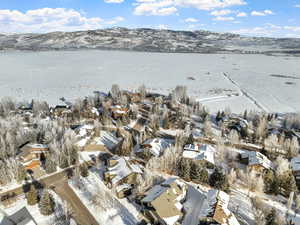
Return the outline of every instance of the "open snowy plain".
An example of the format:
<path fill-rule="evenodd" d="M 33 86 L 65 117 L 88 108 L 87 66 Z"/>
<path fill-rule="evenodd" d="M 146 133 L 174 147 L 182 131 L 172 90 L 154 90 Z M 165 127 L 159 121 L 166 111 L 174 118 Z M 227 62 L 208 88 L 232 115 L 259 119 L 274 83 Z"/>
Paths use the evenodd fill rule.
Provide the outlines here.
<path fill-rule="evenodd" d="M 229 107 L 235 112 L 240 112 L 246 109 L 253 109 L 271 112 L 293 112 L 300 111 L 300 57 L 283 56 L 250 55 L 228 54 L 188 54 L 154 53 L 88 50 L 79 51 L 50 51 L 40 52 L 4 51 L 0 52 L 0 96 L 11 96 L 18 100 L 25 100 L 29 101 L 33 98 L 45 100 L 52 104 L 57 104 L 60 97 L 64 97 L 69 100 L 93 94 L 93 91 L 99 90 L 108 91 L 112 84 L 118 84 L 123 88 L 135 90 L 141 84 L 156 92 L 165 93 L 179 85 L 186 85 L 190 95 L 195 97 L 213 111 Z"/>

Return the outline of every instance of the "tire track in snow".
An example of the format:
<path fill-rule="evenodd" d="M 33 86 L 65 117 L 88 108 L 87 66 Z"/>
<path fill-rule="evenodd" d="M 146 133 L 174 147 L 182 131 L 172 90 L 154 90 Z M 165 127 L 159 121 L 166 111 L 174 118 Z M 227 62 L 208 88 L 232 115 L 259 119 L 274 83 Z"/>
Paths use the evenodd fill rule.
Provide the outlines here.
<path fill-rule="evenodd" d="M 235 86 L 236 86 L 237 89 L 247 98 L 255 105 L 264 112 L 268 112 L 269 110 L 264 106 L 260 103 L 246 91 L 235 81 L 227 74 L 224 72 L 223 71 L 223 76 L 231 83 Z"/>

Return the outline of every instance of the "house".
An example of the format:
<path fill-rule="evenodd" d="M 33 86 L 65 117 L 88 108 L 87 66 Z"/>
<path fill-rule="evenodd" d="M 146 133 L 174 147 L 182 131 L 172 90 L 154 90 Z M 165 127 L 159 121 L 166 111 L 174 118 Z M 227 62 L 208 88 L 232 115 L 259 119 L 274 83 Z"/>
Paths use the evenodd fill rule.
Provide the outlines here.
<path fill-rule="evenodd" d="M 138 152 L 142 152 L 146 150 L 147 150 L 154 156 L 159 157 L 167 148 L 171 147 L 171 141 L 166 139 L 160 138 L 152 138 L 154 139 L 149 139 L 144 142 L 139 146 L 141 147 L 137 150 L 137 154 Z"/>
<path fill-rule="evenodd" d="M 125 107 L 118 105 L 113 105 L 115 106 L 111 106 L 110 108 L 112 115 L 112 116 L 115 120 L 123 118 L 123 117 L 128 115 L 129 111 L 130 110 L 126 107 Z"/>
<path fill-rule="evenodd" d="M 42 162 L 45 158 L 45 156 L 48 152 L 49 150 L 48 145 L 40 144 L 27 144 L 21 148 L 19 154 L 17 155 L 19 160 L 21 161 L 26 170 L 32 170 L 40 167 Z"/>
<path fill-rule="evenodd" d="M 156 224 L 171 225 L 178 224 L 183 217 L 184 213 L 183 212 L 183 207 L 182 203 L 185 199 L 187 190 L 186 184 L 182 182 L 175 178 L 171 178 L 158 185 L 156 185 L 147 192 L 145 197 L 141 201 L 143 208 L 144 206 L 143 212 L 147 219 L 148 218 L 151 224 Z"/>
<path fill-rule="evenodd" d="M 50 108 L 50 111 L 54 116 L 59 117 L 63 116 L 67 116 L 72 113 L 70 109 L 71 109 L 71 105 L 66 103 L 62 103 L 64 104 L 60 104 Z"/>
<path fill-rule="evenodd" d="M 295 177 L 295 178 L 297 185 L 300 185 L 300 157 L 295 157 L 291 159 L 291 165 L 293 174 Z"/>
<path fill-rule="evenodd" d="M 82 149 L 85 151 L 99 151 L 114 152 L 114 151 L 122 142 L 122 138 L 118 138 L 113 134 L 110 132 L 102 130 L 100 133 L 100 136 L 94 138 L 90 140 L 86 138 L 80 140 L 77 144 L 84 148 Z"/>
<path fill-rule="evenodd" d="M 196 143 L 198 144 L 189 144 L 184 146 L 183 155 L 181 155 L 185 158 L 196 160 L 203 161 L 207 163 L 212 166 L 216 165 L 215 164 L 215 155 L 216 151 L 214 147 L 211 145 L 206 144 L 202 144 Z"/>
<path fill-rule="evenodd" d="M 37 225 L 33 218 L 26 207 L 24 207 L 20 209 L 20 210 L 9 216 L 3 211 L 0 208 L 0 225 Z"/>
<path fill-rule="evenodd" d="M 116 187 L 117 196 L 121 196 L 122 197 L 127 195 L 130 189 L 135 185 L 136 181 L 137 175 L 143 173 L 141 166 L 138 164 L 133 160 L 131 160 L 127 157 L 122 157 L 114 156 L 107 160 L 107 167 L 105 172 L 104 173 L 104 180 L 106 184 L 112 187 Z"/>
<path fill-rule="evenodd" d="M 212 190 L 208 191 L 207 197 L 207 201 L 203 204 L 202 208 L 202 212 L 200 214 L 200 224 L 204 223 L 205 224 L 210 224 L 231 225 L 239 225 L 239 223 L 236 218 L 234 214 L 228 209 L 229 202 L 230 200 L 230 196 L 224 192 L 219 190 Z"/>
<path fill-rule="evenodd" d="M 242 162 L 246 163 L 250 169 L 254 169 L 256 171 L 260 173 L 262 173 L 266 170 L 272 169 L 273 170 L 274 170 L 274 166 L 273 164 L 266 156 L 259 152 L 253 151 L 243 151 L 245 152 L 241 153 L 241 158 Z"/>

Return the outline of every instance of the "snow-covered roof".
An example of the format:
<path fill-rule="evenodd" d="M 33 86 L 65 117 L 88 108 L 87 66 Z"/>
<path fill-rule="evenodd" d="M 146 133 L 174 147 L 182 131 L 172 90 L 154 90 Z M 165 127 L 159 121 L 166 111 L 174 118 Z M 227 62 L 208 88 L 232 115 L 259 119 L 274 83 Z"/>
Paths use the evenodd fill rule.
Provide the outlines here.
<path fill-rule="evenodd" d="M 207 208 L 202 209 L 205 212 L 200 214 L 207 216 L 205 217 L 211 217 L 215 219 L 218 223 L 226 225 L 239 225 L 239 223 L 236 218 L 234 214 L 228 209 L 229 202 L 230 200 L 230 196 L 224 192 L 219 190 L 214 189 L 209 191 L 208 190 L 207 199 Z"/>
<path fill-rule="evenodd" d="M 186 189 L 184 183 L 175 178 L 171 178 L 159 185 L 156 185 L 147 192 L 145 197 L 142 200 L 143 203 L 150 203 L 156 212 L 159 216 L 166 224 L 170 225 L 174 225 L 183 215 L 181 211 L 183 207 L 181 200 L 185 198 L 186 194 Z"/>
<path fill-rule="evenodd" d="M 214 147 L 210 145 L 204 144 L 191 144 L 184 146 L 183 157 L 186 158 L 197 160 L 204 160 L 213 164 L 215 163 L 214 158 L 214 156 L 216 151 Z"/>
<path fill-rule="evenodd" d="M 152 147 L 148 148 L 149 150 L 153 155 L 157 157 L 161 155 L 165 149 L 169 148 L 171 145 L 170 141 L 167 140 L 162 138 L 156 138 L 152 139 L 149 139 L 145 141 L 142 145 L 149 145 Z M 143 151 L 143 149 L 138 150 L 141 151 Z"/>
<path fill-rule="evenodd" d="M 36 148 L 40 149 L 41 148 L 48 148 L 48 145 L 44 144 L 39 144 L 35 143 L 37 144 L 29 144 L 28 146 L 34 149 Z"/>
<path fill-rule="evenodd" d="M 116 163 L 114 166 L 108 167 L 108 169 L 107 173 L 108 173 L 113 176 L 111 180 L 112 185 L 113 184 L 116 184 L 128 176 L 133 173 L 137 173 L 142 174 L 143 172 L 141 169 L 140 165 L 133 163 L 135 162 L 130 161 L 128 157 L 121 157 L 115 156 L 110 159 L 116 161 Z"/>
<path fill-rule="evenodd" d="M 293 171 L 300 171 L 300 157 L 295 157 L 293 158 L 292 158 L 291 162 L 291 166 Z"/>
<path fill-rule="evenodd" d="M 274 165 L 273 164 L 266 156 L 259 152 L 253 151 L 244 151 L 246 152 L 242 153 L 242 158 L 248 158 L 249 162 L 248 165 L 251 166 L 256 165 L 260 165 L 267 169 L 274 169 Z"/>
<path fill-rule="evenodd" d="M 76 136 L 82 137 L 86 136 L 88 132 L 86 131 L 91 130 L 95 129 L 94 128 L 94 126 L 90 124 L 84 124 L 86 125 L 81 125 L 74 130 L 78 131 L 78 135 Z"/>

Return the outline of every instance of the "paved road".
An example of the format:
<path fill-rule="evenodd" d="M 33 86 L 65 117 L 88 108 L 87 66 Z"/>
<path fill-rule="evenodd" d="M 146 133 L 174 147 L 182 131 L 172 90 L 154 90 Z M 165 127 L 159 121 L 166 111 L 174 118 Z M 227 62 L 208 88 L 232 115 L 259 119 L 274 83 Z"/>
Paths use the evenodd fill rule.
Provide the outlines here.
<path fill-rule="evenodd" d="M 202 206 L 206 197 L 205 195 L 200 193 L 197 189 L 190 185 L 189 184 L 188 188 L 186 200 L 183 204 L 185 212 L 186 212 L 182 222 L 182 225 L 198 225 L 199 223 L 199 217 Z"/>
<path fill-rule="evenodd" d="M 64 200 L 68 202 L 71 206 L 74 213 L 72 215 L 75 219 L 78 224 L 79 225 L 99 225 L 99 224 L 87 208 L 81 201 L 79 198 L 67 182 L 67 179 L 62 182 L 56 183 L 54 189 L 57 194 Z"/>

